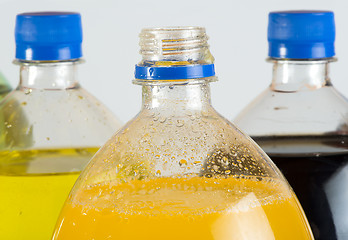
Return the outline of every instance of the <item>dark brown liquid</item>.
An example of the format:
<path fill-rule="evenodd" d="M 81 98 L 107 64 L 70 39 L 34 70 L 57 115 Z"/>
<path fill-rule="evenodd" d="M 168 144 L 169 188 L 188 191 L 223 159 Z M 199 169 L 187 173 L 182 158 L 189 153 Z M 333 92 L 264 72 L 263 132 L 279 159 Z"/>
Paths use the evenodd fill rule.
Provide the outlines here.
<path fill-rule="evenodd" d="M 285 176 L 295 192 L 306 214 L 316 240 L 348 240 L 348 137 L 340 136 L 320 137 L 315 136 L 311 137 L 271 137 L 253 138 L 272 159 Z"/>

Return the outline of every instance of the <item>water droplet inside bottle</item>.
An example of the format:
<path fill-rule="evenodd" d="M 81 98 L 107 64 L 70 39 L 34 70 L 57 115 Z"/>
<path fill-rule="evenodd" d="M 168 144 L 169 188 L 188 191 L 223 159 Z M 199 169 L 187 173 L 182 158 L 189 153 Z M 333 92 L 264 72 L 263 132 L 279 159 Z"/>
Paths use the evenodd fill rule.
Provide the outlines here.
<path fill-rule="evenodd" d="M 177 120 L 176 122 L 176 126 L 179 127 L 185 126 L 184 125 L 184 121 L 182 120 Z"/>
<path fill-rule="evenodd" d="M 167 118 L 165 117 L 160 117 L 159 120 L 160 123 L 164 123 L 165 122 Z"/>
<path fill-rule="evenodd" d="M 182 166 L 186 166 L 187 165 L 187 161 L 185 159 L 181 159 L 179 162 L 179 165 Z"/>
<path fill-rule="evenodd" d="M 153 76 L 154 72 L 154 69 L 152 68 L 150 68 L 149 71 L 150 76 Z"/>
<path fill-rule="evenodd" d="M 32 91 L 32 89 L 25 89 L 24 93 L 27 95 L 31 93 Z"/>

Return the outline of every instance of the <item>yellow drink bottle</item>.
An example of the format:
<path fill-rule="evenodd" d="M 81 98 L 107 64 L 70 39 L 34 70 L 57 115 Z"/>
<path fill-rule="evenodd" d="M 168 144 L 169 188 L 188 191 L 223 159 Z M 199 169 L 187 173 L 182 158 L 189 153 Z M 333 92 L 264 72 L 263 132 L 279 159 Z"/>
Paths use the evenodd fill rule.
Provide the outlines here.
<path fill-rule="evenodd" d="M 209 83 L 217 80 L 214 69 L 214 59 L 210 53 L 204 28 L 195 27 L 157 28 L 144 29 L 140 35 L 141 52 L 143 59 L 136 67 L 134 84 L 142 85 L 143 106 L 139 114 L 109 140 L 92 159 L 77 181 L 67 200 L 57 223 L 53 239 L 58 240 L 77 239 L 81 240 L 94 239 L 138 239 L 167 240 L 175 239 L 228 240 L 313 239 L 307 220 L 293 192 L 280 172 L 263 151 L 248 137 L 215 111 L 211 105 Z"/>
<path fill-rule="evenodd" d="M 15 62 L 20 68 L 20 83 L 0 104 L 0 190 L 1 194 L 0 203 L 0 239 L 13 240 L 46 240 L 50 238 L 62 206 L 80 172 L 97 150 L 120 125 L 117 119 L 102 104 L 79 85 L 77 71 L 82 55 L 81 49 L 82 37 L 80 14 L 59 12 L 49 13 L 25 13 L 17 16 L 16 29 L 16 58 Z"/>

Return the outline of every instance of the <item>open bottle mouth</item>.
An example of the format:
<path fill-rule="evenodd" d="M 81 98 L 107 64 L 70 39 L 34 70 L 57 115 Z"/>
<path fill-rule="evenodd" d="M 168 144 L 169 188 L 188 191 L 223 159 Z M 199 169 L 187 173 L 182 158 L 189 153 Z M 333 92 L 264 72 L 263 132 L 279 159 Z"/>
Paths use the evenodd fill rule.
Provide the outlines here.
<path fill-rule="evenodd" d="M 209 51 L 208 38 L 206 34 L 205 28 L 201 27 L 166 27 L 162 28 L 146 28 L 142 30 L 139 36 L 140 38 L 140 53 L 143 57 L 143 61 L 187 61 L 189 62 L 203 60 L 205 57 L 207 51 Z"/>
<path fill-rule="evenodd" d="M 208 38 L 204 27 L 164 27 L 162 28 L 146 28 L 141 31 L 140 35 L 140 52 L 142 56 L 142 61 L 136 65 L 135 76 L 137 80 L 153 81 L 170 80 L 181 80 L 209 78 L 215 77 L 214 63 L 214 59 L 209 50 L 209 46 L 207 42 Z"/>

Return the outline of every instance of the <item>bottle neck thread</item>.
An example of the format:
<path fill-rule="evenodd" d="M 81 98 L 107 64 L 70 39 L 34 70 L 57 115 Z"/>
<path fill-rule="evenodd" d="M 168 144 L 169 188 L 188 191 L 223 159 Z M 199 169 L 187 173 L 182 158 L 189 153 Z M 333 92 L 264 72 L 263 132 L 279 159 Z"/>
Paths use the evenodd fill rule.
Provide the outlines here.
<path fill-rule="evenodd" d="M 51 90 L 59 90 L 75 88 L 78 84 L 77 67 L 83 60 L 74 61 L 45 62 L 39 61 L 33 61 L 29 62 L 25 61 L 16 61 L 14 62 L 20 66 L 20 82 L 19 87 L 22 88 L 38 89 Z"/>
<path fill-rule="evenodd" d="M 310 60 L 280 60 L 270 59 L 271 62 L 273 62 L 273 76 L 271 86 L 272 91 L 285 92 L 291 92 L 300 91 L 313 90 L 321 88 L 325 86 L 330 86 L 331 82 L 329 76 L 329 63 L 336 59 Z"/>
<path fill-rule="evenodd" d="M 169 27 L 165 28 L 149 28 L 143 29 L 139 36 L 140 36 L 140 53 L 142 56 L 142 62 L 138 65 L 149 66 L 162 66 L 179 65 L 202 64 L 209 64 L 213 63 L 214 59 L 210 53 L 208 42 L 208 36 L 207 36 L 204 28 L 200 27 Z"/>

